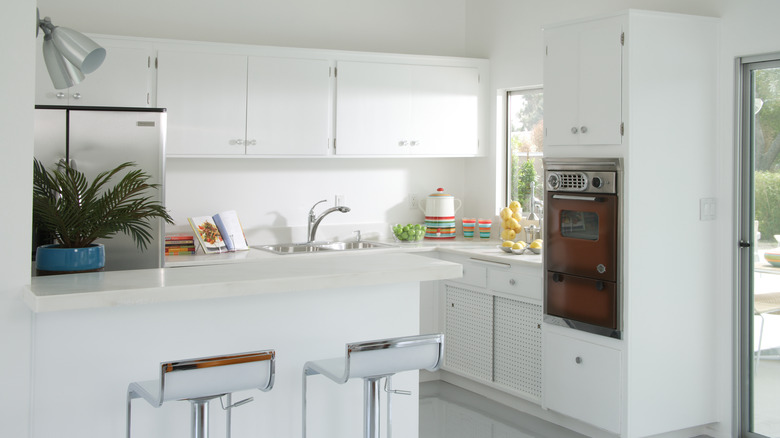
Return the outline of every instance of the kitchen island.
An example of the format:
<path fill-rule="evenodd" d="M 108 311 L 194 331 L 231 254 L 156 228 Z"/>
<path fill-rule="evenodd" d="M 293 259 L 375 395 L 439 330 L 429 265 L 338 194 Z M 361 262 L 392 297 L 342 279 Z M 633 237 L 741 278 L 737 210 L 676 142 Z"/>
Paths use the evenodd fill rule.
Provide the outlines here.
<path fill-rule="evenodd" d="M 117 272 L 104 272 L 33 278 L 24 300 L 34 312 L 33 383 L 33 437 L 64 436 L 100 437 L 123 436 L 125 424 L 125 393 L 129 382 L 156 379 L 159 362 L 263 349 L 277 350 L 276 382 L 271 392 L 248 391 L 234 395 L 234 401 L 253 396 L 255 401 L 232 411 L 234 436 L 301 436 L 301 371 L 306 360 L 343 356 L 345 343 L 419 333 L 420 282 L 461 277 L 461 265 L 403 251 L 381 250 L 319 255 L 258 257 L 237 263 Z M 309 378 L 309 437 L 361 437 L 362 384 L 359 380 L 338 386 L 325 379 Z M 172 401 L 156 409 L 136 399 L 133 409 L 133 437 L 189 437 L 189 404 Z M 395 436 L 417 437 L 417 372 L 400 373 L 394 380 L 395 388 L 415 390 L 413 396 L 393 398 Z M 225 415 L 216 400 L 211 413 L 211 431 L 221 437 Z"/>

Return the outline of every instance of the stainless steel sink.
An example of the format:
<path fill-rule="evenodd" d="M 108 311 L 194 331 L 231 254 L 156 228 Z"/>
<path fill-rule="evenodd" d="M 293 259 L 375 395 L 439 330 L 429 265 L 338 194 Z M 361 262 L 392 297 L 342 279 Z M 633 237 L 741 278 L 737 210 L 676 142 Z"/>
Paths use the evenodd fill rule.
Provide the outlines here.
<path fill-rule="evenodd" d="M 366 241 L 351 241 L 347 242 L 331 241 L 323 241 L 321 242 L 295 243 L 286 243 L 271 245 L 265 245 L 251 246 L 254 248 L 263 250 L 282 255 L 289 254 L 294 254 L 309 253 L 325 251 L 338 251 L 357 250 L 377 248 L 390 248 L 395 247 L 395 245 Z"/>

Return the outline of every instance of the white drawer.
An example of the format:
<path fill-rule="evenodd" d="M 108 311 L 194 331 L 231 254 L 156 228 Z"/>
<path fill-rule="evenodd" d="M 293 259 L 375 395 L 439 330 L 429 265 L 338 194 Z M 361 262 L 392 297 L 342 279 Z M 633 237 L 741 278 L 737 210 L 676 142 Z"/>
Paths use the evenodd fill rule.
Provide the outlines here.
<path fill-rule="evenodd" d="M 487 287 L 492 290 L 539 301 L 543 299 L 543 280 L 541 276 L 537 276 L 520 273 L 512 270 L 505 270 L 489 269 L 487 277 Z"/>
<path fill-rule="evenodd" d="M 483 288 L 487 287 L 487 268 L 476 263 L 470 262 L 468 258 L 455 256 L 447 254 L 441 257 L 442 260 L 450 261 L 456 263 L 460 263 L 463 267 L 463 274 L 462 278 L 450 279 L 446 281 L 457 282 Z"/>

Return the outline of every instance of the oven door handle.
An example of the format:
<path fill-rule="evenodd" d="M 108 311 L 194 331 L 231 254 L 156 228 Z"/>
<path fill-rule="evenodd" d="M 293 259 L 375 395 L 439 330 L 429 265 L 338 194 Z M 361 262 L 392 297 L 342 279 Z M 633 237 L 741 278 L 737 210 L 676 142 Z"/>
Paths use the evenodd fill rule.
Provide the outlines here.
<path fill-rule="evenodd" d="M 596 202 L 604 199 L 600 197 L 586 196 L 580 196 L 562 195 L 556 194 L 552 196 L 553 199 L 568 200 L 583 201 Z"/>

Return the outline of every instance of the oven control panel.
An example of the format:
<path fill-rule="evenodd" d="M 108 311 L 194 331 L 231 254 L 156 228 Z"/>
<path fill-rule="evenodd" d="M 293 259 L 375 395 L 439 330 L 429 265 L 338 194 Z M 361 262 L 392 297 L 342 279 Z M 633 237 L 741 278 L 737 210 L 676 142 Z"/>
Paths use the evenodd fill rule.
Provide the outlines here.
<path fill-rule="evenodd" d="M 546 183 L 548 191 L 563 192 L 602 193 L 614 194 L 617 193 L 616 180 L 617 182 L 617 176 L 616 172 L 606 171 L 589 171 L 567 170 L 550 170 L 546 172 Z"/>

